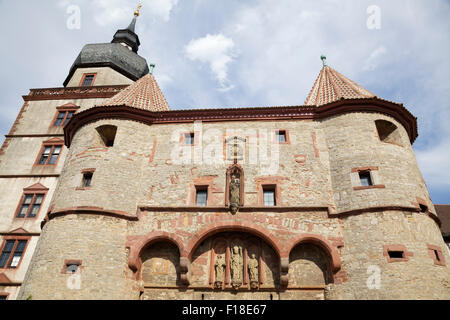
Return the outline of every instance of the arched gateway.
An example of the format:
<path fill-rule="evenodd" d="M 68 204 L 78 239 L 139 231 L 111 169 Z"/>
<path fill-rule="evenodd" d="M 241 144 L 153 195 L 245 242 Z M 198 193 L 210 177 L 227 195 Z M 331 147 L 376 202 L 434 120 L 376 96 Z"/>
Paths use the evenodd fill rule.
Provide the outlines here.
<path fill-rule="evenodd" d="M 323 299 L 325 287 L 328 283 L 333 282 L 333 268 L 332 253 L 322 246 L 312 242 L 310 237 L 299 238 L 289 251 L 284 250 L 279 242 L 270 243 L 270 237 L 258 230 L 230 225 L 217 228 L 207 228 L 186 245 L 172 239 L 170 234 L 147 237 L 139 243 L 140 248 L 131 248 L 131 252 L 139 252 L 138 260 L 137 277 L 141 283 L 141 299 L 151 299 L 158 298 L 226 299 Z M 282 272 L 280 254 L 285 255 L 288 251 L 289 261 L 287 286 L 280 281 Z M 184 274 L 188 280 L 184 283 L 182 279 Z M 183 270 L 183 264 L 187 265 Z"/>

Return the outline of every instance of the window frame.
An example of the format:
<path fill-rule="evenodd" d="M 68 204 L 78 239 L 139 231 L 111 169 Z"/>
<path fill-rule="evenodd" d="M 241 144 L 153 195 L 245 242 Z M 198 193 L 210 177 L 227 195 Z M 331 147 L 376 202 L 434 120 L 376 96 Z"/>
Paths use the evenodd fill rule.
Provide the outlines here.
<path fill-rule="evenodd" d="M 81 174 L 82 174 L 80 186 L 75 189 L 77 190 L 88 190 L 92 188 L 92 181 L 94 173 L 97 170 L 94 168 L 87 168 L 89 169 L 85 169 L 81 170 Z M 85 175 L 89 174 L 92 174 L 90 184 L 89 186 L 85 186 Z"/>
<path fill-rule="evenodd" d="M 72 103 L 67 103 L 67 104 L 60 106 L 56 107 L 56 111 L 54 116 L 50 124 L 50 125 L 49 129 L 56 128 L 62 128 L 65 126 L 64 124 L 67 119 L 69 112 L 73 112 L 72 118 L 74 116 L 80 107 Z M 63 112 L 65 112 L 64 118 L 63 119 L 60 125 L 56 125 L 56 122 L 58 118 L 58 115 Z"/>
<path fill-rule="evenodd" d="M 35 162 L 35 166 L 41 166 L 39 167 L 50 166 L 57 166 L 62 153 L 64 149 L 64 143 L 65 142 L 60 139 L 50 139 L 52 140 L 44 141 L 42 145 Z M 60 146 L 60 150 L 55 162 L 56 163 L 50 164 L 49 162 L 52 157 L 54 154 L 55 148 L 56 148 Z M 46 148 L 50 148 L 50 151 L 45 162 L 46 163 L 40 163 L 43 155 L 46 149 Z"/>
<path fill-rule="evenodd" d="M 4 297 L 5 299 L 3 300 L 9 300 L 9 295 L 11 295 L 7 292 L 0 292 L 0 297 Z M 0 300 L 1 302 L 1 298 Z"/>
<path fill-rule="evenodd" d="M 280 205 L 279 198 L 279 189 L 277 184 L 261 184 L 260 201 L 259 201 L 261 206 L 268 207 L 276 207 Z M 274 194 L 274 205 L 266 205 L 264 197 L 264 192 L 269 189 L 273 190 Z"/>
<path fill-rule="evenodd" d="M 405 262 L 409 261 L 409 257 L 413 257 L 413 252 L 409 252 L 406 247 L 406 246 L 398 244 L 393 244 L 395 245 L 384 245 L 383 248 L 383 254 L 386 258 L 388 263 L 399 262 Z M 402 252 L 403 255 L 402 258 L 392 258 L 390 257 L 389 252 Z"/>
<path fill-rule="evenodd" d="M 3 240 L 2 244 L 0 248 L 0 258 L 3 254 L 3 252 L 5 248 L 7 241 L 15 241 L 12 250 L 10 251 L 8 259 L 6 261 L 5 266 L 1 267 L 0 266 L 0 270 L 15 270 L 19 269 L 27 250 L 28 246 L 30 242 L 30 237 L 28 236 L 7 236 L 3 238 Z M 10 267 L 10 265 L 14 256 L 16 250 L 19 243 L 19 241 L 26 241 L 24 248 L 20 257 L 20 259 L 16 267 Z"/>
<path fill-rule="evenodd" d="M 83 268 L 82 264 L 82 260 L 77 260 L 69 259 L 71 260 L 66 259 L 64 262 L 62 270 L 61 269 L 61 274 L 65 274 L 69 275 L 74 274 L 80 274 Z M 69 265 L 77 265 L 78 267 L 76 272 L 70 272 L 72 273 L 67 272 L 67 269 Z"/>
<path fill-rule="evenodd" d="M 198 140 L 199 134 L 198 136 L 197 132 L 182 132 L 181 134 L 180 132 L 180 137 L 179 144 L 182 146 L 186 147 L 190 147 L 198 145 Z M 189 135 L 193 136 L 192 144 L 187 144 L 186 141 L 187 141 L 186 138 L 187 135 Z"/>
<path fill-rule="evenodd" d="M 383 189 L 387 187 L 383 184 L 379 184 L 377 183 L 379 178 L 375 179 L 373 173 L 373 171 L 377 171 L 380 169 L 377 167 L 358 167 L 360 168 L 355 168 L 351 169 L 351 175 L 358 175 L 354 177 L 351 177 L 353 188 L 353 190 L 358 191 L 356 190 L 375 189 Z M 360 175 L 364 173 L 368 173 L 370 176 L 370 180 L 372 184 L 367 186 L 363 186 L 361 183 L 361 177 Z M 356 183 L 355 179 L 358 179 Z"/>
<path fill-rule="evenodd" d="M 277 129 L 273 130 L 273 143 L 280 144 L 290 144 L 290 139 L 289 130 L 283 129 Z M 284 132 L 285 141 L 279 141 L 279 138 L 277 137 L 281 136 L 279 134 L 280 132 Z"/>
<path fill-rule="evenodd" d="M 79 87 L 89 87 L 94 86 L 97 75 L 97 73 L 84 73 L 81 78 L 81 80 L 79 84 Z M 90 84 L 91 85 L 83 85 L 83 84 L 87 76 L 93 76 L 92 81 Z"/>
<path fill-rule="evenodd" d="M 209 186 L 207 185 L 196 185 L 195 188 L 195 196 L 194 203 L 195 201 L 195 206 L 200 207 L 206 207 L 208 206 L 209 190 Z M 199 205 L 197 199 L 198 201 L 198 195 L 199 191 L 204 191 L 206 194 L 206 200 L 204 205 Z"/>
<path fill-rule="evenodd" d="M 14 219 L 36 219 L 38 218 L 44 204 L 46 197 L 47 193 L 49 189 L 45 187 L 38 183 L 29 187 L 23 189 L 23 192 L 15 212 L 14 215 Z M 19 213 L 21 210 L 24 200 L 27 195 L 33 195 L 32 201 L 29 206 L 27 210 L 27 214 L 23 217 L 18 217 Z M 36 195 L 43 195 L 39 210 L 38 211 L 34 217 L 30 217 L 29 214 L 30 214 L 35 201 Z"/>
<path fill-rule="evenodd" d="M 431 259 L 433 260 L 434 264 L 434 265 L 445 266 L 446 266 L 445 256 L 444 256 L 442 248 L 438 246 L 430 244 L 427 244 L 427 247 L 428 253 Z"/>

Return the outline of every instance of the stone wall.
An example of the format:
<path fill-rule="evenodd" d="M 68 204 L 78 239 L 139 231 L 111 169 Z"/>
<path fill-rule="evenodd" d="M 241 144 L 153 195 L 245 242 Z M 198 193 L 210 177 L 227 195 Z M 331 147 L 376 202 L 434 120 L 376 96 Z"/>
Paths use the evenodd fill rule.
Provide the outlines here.
<path fill-rule="evenodd" d="M 99 120 L 83 126 L 75 134 L 53 199 L 51 212 L 20 295 L 24 299 L 30 294 L 42 298 L 112 298 L 151 299 L 193 298 L 197 299 L 226 298 L 296 299 L 304 298 L 319 299 L 378 299 L 415 298 L 448 299 L 449 266 L 436 265 L 430 256 L 427 245 L 445 248 L 438 226 L 431 216 L 434 211 L 405 130 L 398 122 L 384 115 L 368 113 L 349 113 L 320 121 L 248 121 L 193 124 L 148 125 L 128 120 Z M 250 235 L 262 243 L 264 270 L 267 280 L 256 292 L 242 286 L 237 292 L 226 288 L 216 290 L 210 280 L 215 237 L 225 232 L 231 233 L 226 239 L 243 234 Z M 244 146 L 244 159 L 239 162 L 244 173 L 244 207 L 235 215 L 231 215 L 225 206 L 227 161 L 224 140 L 236 134 L 247 140 Z M 57 274 L 66 258 L 83 260 L 82 280 L 90 284 L 78 291 L 63 289 L 66 275 Z M 269 157 L 278 146 L 280 155 L 276 172 L 266 173 L 264 165 L 250 163 L 255 155 L 259 157 L 264 151 L 251 152 L 254 142 L 267 148 Z M 374 122 L 379 119 L 389 120 L 398 127 L 398 139 L 402 139 L 402 146 L 380 141 Z M 102 146 L 96 128 L 102 125 L 118 126 L 113 147 Z M 272 210 L 262 205 L 262 186 L 266 184 L 276 186 L 277 207 Z M 195 186 L 208 186 L 208 206 L 201 209 L 195 206 Z M 182 134 L 192 131 L 203 138 L 215 140 L 215 144 L 201 145 L 201 138 L 192 146 L 183 145 Z M 386 246 L 405 247 L 404 260 L 391 262 L 385 255 Z M 375 290 L 368 287 L 369 269 L 381 271 L 381 286 Z M 358 170 L 369 171 L 375 187 L 361 188 Z M 156 257 L 160 266 L 167 266 L 167 274 L 160 277 L 150 274 Z M 276 145 L 272 134 L 277 130 L 287 130 L 287 143 Z M 81 188 L 83 170 L 93 170 L 92 186 Z M 427 205 L 431 213 L 419 213 L 419 203 Z M 218 156 L 210 163 L 205 155 L 211 151 Z M 45 285 L 50 289 L 39 294 L 36 290 Z M 111 273 L 105 273 L 105 266 L 111 266 Z M 186 154 L 184 163 L 176 162 Z M 450 261 L 445 249 L 445 260 Z"/>

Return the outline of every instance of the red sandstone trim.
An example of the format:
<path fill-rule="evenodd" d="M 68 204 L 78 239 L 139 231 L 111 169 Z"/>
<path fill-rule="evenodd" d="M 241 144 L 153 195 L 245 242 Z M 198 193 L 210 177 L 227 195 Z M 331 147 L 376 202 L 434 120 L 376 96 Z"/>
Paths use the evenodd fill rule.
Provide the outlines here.
<path fill-rule="evenodd" d="M 335 246 L 328 240 L 324 237 L 320 235 L 316 234 L 309 234 L 305 233 L 295 237 L 288 242 L 285 246 L 285 251 L 288 257 L 292 250 L 298 245 L 302 243 L 312 243 L 322 248 L 326 253 L 330 259 L 332 272 L 335 273 L 341 269 L 341 264 L 340 255 L 338 251 L 336 246 Z"/>
<path fill-rule="evenodd" d="M 23 114 L 28 106 L 29 105 L 27 101 L 26 100 L 22 107 L 15 121 L 12 126 L 10 132 L 9 130 L 9 135 L 13 135 L 16 130 L 18 125 L 20 121 L 23 117 Z"/>
<path fill-rule="evenodd" d="M 8 300 L 9 294 L 8 292 L 0 292 L 0 296 L 3 297 L 5 297 L 6 300 Z M 2 285 L 1 282 L 0 285 Z"/>
<path fill-rule="evenodd" d="M 375 189 L 382 189 L 386 188 L 385 185 L 378 184 L 378 185 L 363 186 L 359 186 L 353 187 L 353 190 L 358 191 L 358 190 Z"/>
<path fill-rule="evenodd" d="M 6 262 L 4 267 L 0 269 L 6 270 L 10 271 L 15 272 L 19 269 L 27 251 L 27 249 L 30 243 L 31 236 L 29 235 L 20 235 L 12 233 L 12 234 L 5 236 L 3 236 L 3 242 L 0 248 L 0 253 L 4 251 L 3 250 L 7 240 L 15 240 L 16 242 L 14 245 L 13 249 L 10 254 L 10 256 Z M 25 240 L 27 241 L 21 257 L 17 266 L 13 268 L 8 267 L 13 257 L 13 253 L 15 252 L 18 242 L 18 240 Z"/>
<path fill-rule="evenodd" d="M 409 261 L 409 257 L 411 257 L 414 255 L 413 252 L 408 252 L 406 246 L 398 244 L 393 244 L 395 245 L 384 245 L 383 248 L 383 254 L 386 258 L 388 263 L 397 262 L 404 262 Z M 403 253 L 403 257 L 401 258 L 390 258 L 388 252 L 389 251 L 402 251 Z"/>
<path fill-rule="evenodd" d="M 379 170 L 379 167 L 377 166 L 366 166 L 368 167 L 364 167 L 352 168 L 351 171 L 352 173 L 359 172 L 370 171 L 374 171 Z"/>
<path fill-rule="evenodd" d="M 79 206 L 52 211 L 47 214 L 48 218 L 43 220 L 41 224 L 42 229 L 46 223 L 54 218 L 63 216 L 71 214 L 81 214 L 100 215 L 112 217 L 119 218 L 131 221 L 138 221 L 138 217 L 136 215 L 132 215 L 127 212 L 116 210 L 106 210 L 100 207 L 86 206 Z"/>
<path fill-rule="evenodd" d="M 211 224 L 197 232 L 191 239 L 186 247 L 186 252 L 188 252 L 188 256 L 189 260 L 190 260 L 196 248 L 200 245 L 202 241 L 211 236 L 217 233 L 228 231 L 247 232 L 255 235 L 263 240 L 273 248 L 276 253 L 280 256 L 285 253 L 282 246 L 276 238 L 268 231 L 253 223 L 242 221 L 231 220 L 231 221 L 218 222 Z"/>
<path fill-rule="evenodd" d="M 34 178 L 54 177 L 58 177 L 61 175 L 59 174 L 38 174 L 34 175 L 0 175 L 0 178 Z"/>
<path fill-rule="evenodd" d="M 51 137 L 49 138 L 56 137 L 64 137 L 64 134 L 24 134 L 20 135 L 5 135 L 6 138 L 16 138 L 39 137 Z"/>
<path fill-rule="evenodd" d="M 23 189 L 23 193 L 21 197 L 18 205 L 15 211 L 13 219 L 15 220 L 26 219 L 30 220 L 31 219 L 36 219 L 38 218 L 43 206 L 49 189 L 40 184 L 36 184 L 34 185 Z M 25 217 L 18 217 L 18 214 L 21 208 L 26 195 L 30 195 L 32 194 L 34 195 L 28 209 L 26 214 Z M 36 194 L 43 194 L 43 198 L 42 200 L 38 211 L 34 217 L 28 217 L 29 212 L 31 211 L 36 198 Z"/>
<path fill-rule="evenodd" d="M 158 242 L 164 241 L 168 241 L 174 244 L 178 248 L 180 255 L 180 259 L 188 255 L 184 247 L 183 241 L 175 234 L 170 233 L 162 231 L 153 231 L 144 236 L 128 236 L 127 239 L 126 246 L 129 250 L 128 265 L 133 271 L 137 273 L 138 278 L 140 278 L 140 271 L 142 264 L 140 257 L 142 252 L 148 247 Z"/>
<path fill-rule="evenodd" d="M 316 158 L 320 158 L 320 155 L 319 150 L 317 145 L 317 141 L 316 134 L 317 133 L 313 132 L 311 134 L 313 145 L 315 156 Z"/>
<path fill-rule="evenodd" d="M 222 207 L 210 206 L 203 207 L 201 206 L 176 206 L 172 207 L 158 206 L 139 206 L 137 210 L 143 211 L 166 212 L 228 212 L 230 207 L 220 206 Z M 328 207 L 301 207 L 265 206 L 246 206 L 239 208 L 239 212 L 312 212 L 310 211 L 319 212 L 328 212 Z"/>
<path fill-rule="evenodd" d="M 431 258 L 432 258 L 435 265 L 443 266 L 447 266 L 446 265 L 445 257 L 442 251 L 441 247 L 435 245 L 427 244 L 428 253 Z M 436 257 L 436 254 L 437 254 L 438 257 Z"/>
<path fill-rule="evenodd" d="M 111 86 L 79 87 L 68 87 L 33 89 L 31 89 L 29 95 L 23 96 L 24 101 L 53 100 L 59 99 L 64 100 L 82 99 L 99 98 L 110 98 L 112 97 L 130 85 L 109 85 Z"/>
<path fill-rule="evenodd" d="M 369 98 L 367 99 L 346 99 L 331 103 L 320 107 L 302 106 L 254 108 L 224 109 L 212 109 L 180 110 L 154 112 L 123 106 L 117 106 L 113 108 L 107 107 L 96 107 L 88 109 L 75 115 L 70 122 L 64 129 L 66 145 L 70 146 L 72 137 L 79 127 L 91 122 L 101 119 L 109 118 L 134 120 L 148 125 L 168 123 L 190 123 L 197 120 L 213 122 L 222 121 L 276 120 L 287 119 L 302 119 L 317 120 L 326 118 L 337 115 L 354 112 L 360 112 L 381 113 L 392 117 L 402 124 L 408 133 L 411 143 L 413 143 L 417 136 L 417 122 L 415 117 L 405 108 L 401 105 L 377 98 Z"/>

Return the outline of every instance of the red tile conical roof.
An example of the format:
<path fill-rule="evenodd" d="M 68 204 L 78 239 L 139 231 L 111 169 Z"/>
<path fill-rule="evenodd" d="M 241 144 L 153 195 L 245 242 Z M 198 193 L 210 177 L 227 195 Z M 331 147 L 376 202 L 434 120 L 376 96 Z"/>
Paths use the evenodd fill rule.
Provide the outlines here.
<path fill-rule="evenodd" d="M 125 106 L 152 111 L 169 111 L 170 108 L 155 79 L 152 74 L 147 74 L 114 96 L 106 100 L 98 106 Z"/>
<path fill-rule="evenodd" d="M 324 66 L 316 80 L 313 87 L 308 96 L 304 104 L 311 106 L 320 106 L 343 99 L 355 99 L 372 98 L 376 96 L 353 81 L 349 79 L 332 68 L 328 66 Z"/>

